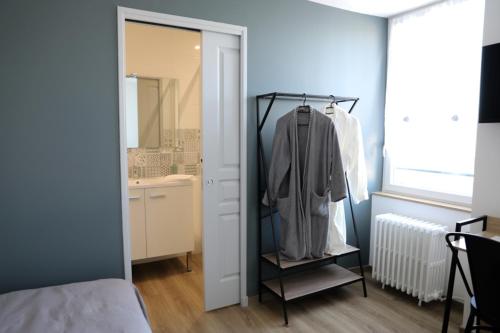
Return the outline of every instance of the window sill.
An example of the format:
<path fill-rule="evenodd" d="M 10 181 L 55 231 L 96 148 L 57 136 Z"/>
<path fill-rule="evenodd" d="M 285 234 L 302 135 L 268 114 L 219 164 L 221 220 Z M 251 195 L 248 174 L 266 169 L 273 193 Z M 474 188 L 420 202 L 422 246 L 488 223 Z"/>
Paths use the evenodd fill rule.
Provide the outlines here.
<path fill-rule="evenodd" d="M 371 194 L 373 195 L 385 197 L 402 200 L 417 203 L 424 204 L 437 207 L 450 209 L 464 212 L 471 213 L 471 208 L 463 205 L 459 205 L 446 202 L 420 198 L 415 196 L 411 196 L 402 194 L 387 192 L 375 192 Z"/>

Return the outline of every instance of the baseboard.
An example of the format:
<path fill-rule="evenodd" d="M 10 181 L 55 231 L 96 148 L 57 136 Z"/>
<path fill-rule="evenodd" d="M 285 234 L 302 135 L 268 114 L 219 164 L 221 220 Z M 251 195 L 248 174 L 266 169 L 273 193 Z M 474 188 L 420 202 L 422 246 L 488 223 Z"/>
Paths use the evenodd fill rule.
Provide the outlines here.
<path fill-rule="evenodd" d="M 132 265 L 138 264 L 142 264 L 147 263 L 159 261 L 176 258 L 181 258 L 181 260 L 185 260 L 186 256 L 186 253 L 181 253 L 177 254 L 162 256 L 157 257 L 140 259 L 134 260 L 132 261 Z M 192 253 L 195 254 L 197 253 Z"/>

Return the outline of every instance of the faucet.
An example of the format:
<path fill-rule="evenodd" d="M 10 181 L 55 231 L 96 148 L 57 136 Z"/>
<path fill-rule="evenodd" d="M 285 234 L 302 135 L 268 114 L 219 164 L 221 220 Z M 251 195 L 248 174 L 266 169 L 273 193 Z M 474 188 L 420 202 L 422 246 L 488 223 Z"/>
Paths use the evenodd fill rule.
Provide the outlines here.
<path fill-rule="evenodd" d="M 183 152 L 184 150 L 183 146 L 179 140 L 178 143 L 173 147 L 173 151 L 176 152 Z"/>

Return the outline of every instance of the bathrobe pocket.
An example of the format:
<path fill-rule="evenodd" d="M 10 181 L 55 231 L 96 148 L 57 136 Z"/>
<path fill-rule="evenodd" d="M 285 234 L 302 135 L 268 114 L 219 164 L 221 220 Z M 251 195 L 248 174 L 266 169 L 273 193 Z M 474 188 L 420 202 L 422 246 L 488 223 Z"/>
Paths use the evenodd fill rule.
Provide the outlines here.
<path fill-rule="evenodd" d="M 329 196 L 328 194 L 321 196 L 316 193 L 313 191 L 311 191 L 311 215 L 313 216 L 328 217 L 329 215 L 329 205 L 328 207 L 329 200 Z"/>
<path fill-rule="evenodd" d="M 289 220 L 290 212 L 290 198 L 288 197 L 284 197 L 282 198 L 277 198 L 277 207 L 279 211 L 280 215 L 281 218 L 287 221 Z"/>

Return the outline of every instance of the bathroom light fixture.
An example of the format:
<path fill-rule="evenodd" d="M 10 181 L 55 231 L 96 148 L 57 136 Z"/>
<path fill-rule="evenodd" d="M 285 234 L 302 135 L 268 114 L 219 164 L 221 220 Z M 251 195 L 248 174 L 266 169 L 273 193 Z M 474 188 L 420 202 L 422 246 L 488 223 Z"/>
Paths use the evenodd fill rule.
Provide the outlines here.
<path fill-rule="evenodd" d="M 196 50 L 200 50 L 200 45 L 195 45 L 194 49 Z"/>

